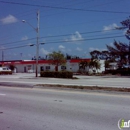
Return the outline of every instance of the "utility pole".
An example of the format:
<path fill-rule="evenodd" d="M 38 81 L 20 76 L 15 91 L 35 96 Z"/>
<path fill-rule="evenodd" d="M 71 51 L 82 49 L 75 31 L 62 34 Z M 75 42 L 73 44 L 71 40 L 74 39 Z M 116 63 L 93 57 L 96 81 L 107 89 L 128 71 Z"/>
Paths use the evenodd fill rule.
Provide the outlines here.
<path fill-rule="evenodd" d="M 39 9 L 37 12 L 37 30 L 36 28 L 37 34 L 37 39 L 36 52 L 36 78 L 38 75 L 38 65 L 39 51 L 39 19 L 40 21 L 39 14 Z"/>
<path fill-rule="evenodd" d="M 36 43 L 36 73 L 35 71 L 36 75 L 37 78 L 38 74 L 38 64 L 39 52 L 39 29 L 40 23 L 39 25 L 40 17 L 40 13 L 38 9 L 37 14 L 37 27 L 36 28 L 31 25 L 30 23 L 25 20 L 22 20 L 22 22 L 26 23 L 30 26 L 36 31 L 37 35 L 36 40 L 37 38 Z M 40 44 L 44 44 L 45 43 L 40 43 Z M 33 46 L 32 44 L 31 46 Z"/>
<path fill-rule="evenodd" d="M 21 59 L 22 61 L 22 53 L 20 53 Z"/>

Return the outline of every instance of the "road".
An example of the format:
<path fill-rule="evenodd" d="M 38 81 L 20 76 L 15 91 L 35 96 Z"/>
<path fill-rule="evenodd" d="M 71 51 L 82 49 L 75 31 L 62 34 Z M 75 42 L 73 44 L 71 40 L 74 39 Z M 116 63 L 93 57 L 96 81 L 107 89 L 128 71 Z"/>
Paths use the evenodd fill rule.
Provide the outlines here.
<path fill-rule="evenodd" d="M 117 124 L 119 119 L 123 118 L 128 120 L 130 117 L 130 102 L 129 104 L 130 97 L 129 95 L 121 94 L 111 94 L 86 92 L 74 91 L 62 90 L 44 89 L 16 88 L 0 87 L 0 130 L 119 130 Z"/>
<path fill-rule="evenodd" d="M 90 86 L 94 86 L 109 87 L 130 88 L 130 77 L 126 77 L 112 76 L 113 77 L 109 76 L 108 77 L 106 76 L 75 76 L 79 78 L 77 79 L 67 79 L 51 78 L 40 78 L 42 77 L 35 78 L 35 75 L 31 73 L 30 74 L 26 73 L 27 74 L 17 73 L 17 74 L 11 75 L 0 75 L 0 83 L 2 82 L 7 83 L 11 83 L 28 84 L 34 85 L 39 84 L 54 84 L 69 85 L 73 85 Z"/>

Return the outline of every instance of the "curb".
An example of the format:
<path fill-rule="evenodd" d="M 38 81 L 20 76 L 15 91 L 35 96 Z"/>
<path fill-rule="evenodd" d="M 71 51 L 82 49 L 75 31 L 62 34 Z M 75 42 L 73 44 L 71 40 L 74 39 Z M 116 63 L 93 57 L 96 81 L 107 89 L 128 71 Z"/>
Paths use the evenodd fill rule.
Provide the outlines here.
<path fill-rule="evenodd" d="M 6 82 L 0 82 L 0 86 L 10 87 L 14 87 L 27 88 L 33 88 L 35 86 L 30 84 L 26 84 L 20 83 L 22 84 L 18 83 Z"/>
<path fill-rule="evenodd" d="M 121 88 L 113 87 L 97 86 L 84 86 L 72 85 L 68 85 L 52 84 L 34 84 L 36 85 L 31 84 L 17 83 L 7 82 L 9 83 L 5 82 L 0 82 L 0 86 L 10 87 L 14 87 L 27 88 L 36 88 L 41 89 L 48 88 L 63 89 L 73 89 L 78 90 L 82 90 L 86 91 L 84 90 L 97 91 L 102 91 L 113 92 L 111 91 L 116 92 L 130 92 L 130 88 Z"/>
<path fill-rule="evenodd" d="M 95 86 L 83 86 L 69 85 L 61 85 L 47 84 L 38 84 L 33 86 L 35 87 L 33 88 L 42 88 L 40 89 L 48 87 L 51 88 L 55 88 L 53 87 L 58 88 L 62 89 L 60 88 L 64 89 L 62 88 L 71 89 L 86 90 L 90 90 L 94 91 L 92 90 L 101 91 L 109 91 L 124 92 L 130 92 L 130 88 L 124 88 L 110 87 Z"/>

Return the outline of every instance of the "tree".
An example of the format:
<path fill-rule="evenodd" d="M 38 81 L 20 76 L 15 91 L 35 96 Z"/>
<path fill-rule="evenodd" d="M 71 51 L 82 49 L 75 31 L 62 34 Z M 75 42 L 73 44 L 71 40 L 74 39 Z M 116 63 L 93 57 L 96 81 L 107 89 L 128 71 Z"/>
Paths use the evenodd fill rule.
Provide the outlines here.
<path fill-rule="evenodd" d="M 96 50 L 90 52 L 91 58 L 92 59 L 100 59 L 101 53 L 100 51 Z"/>
<path fill-rule="evenodd" d="M 102 59 L 106 60 L 106 67 L 108 67 L 108 61 L 109 63 L 112 62 L 116 62 L 118 66 L 118 68 L 122 68 L 129 65 L 130 67 L 130 42 L 129 45 L 125 43 L 114 41 L 113 46 L 107 45 L 106 44 L 107 48 L 107 51 L 101 51 L 103 52 L 96 50 L 95 50 L 91 52 L 90 53 L 92 61 L 94 59 Z M 125 35 L 128 40 L 130 41 L 130 18 L 129 18 L 125 20 L 121 22 L 121 23 L 123 27 L 118 27 L 117 29 L 121 30 L 126 28 L 129 30 L 127 30 Z"/>
<path fill-rule="evenodd" d="M 113 59 L 114 60 L 118 63 L 118 67 L 121 68 L 128 64 L 129 52 L 129 46 L 127 44 L 115 41 L 114 41 L 113 45 L 115 46 L 111 46 L 107 45 L 107 48 L 110 54 L 111 58 L 111 61 Z"/>
<path fill-rule="evenodd" d="M 79 64 L 79 70 L 81 70 L 85 72 L 85 68 L 89 66 L 89 62 L 84 60 L 82 60 Z"/>
<path fill-rule="evenodd" d="M 64 54 L 62 54 L 59 50 L 58 52 L 54 51 L 48 55 L 48 59 L 51 61 L 51 64 L 56 65 L 56 66 L 55 70 L 58 71 L 58 66 L 62 65 L 66 63 L 66 60 Z"/>
<path fill-rule="evenodd" d="M 105 72 L 109 67 L 110 69 L 110 65 L 111 61 L 109 60 L 105 60 L 104 65 L 105 63 Z"/>
<path fill-rule="evenodd" d="M 14 65 L 10 64 L 9 69 L 13 71 L 12 72 L 14 71 L 15 67 Z"/>
<path fill-rule="evenodd" d="M 97 59 L 94 59 L 90 61 L 89 66 L 93 71 L 93 73 L 96 69 L 97 70 L 101 68 L 101 65 Z"/>
<path fill-rule="evenodd" d="M 82 60 L 79 64 L 80 68 L 85 70 L 85 67 L 89 66 L 89 62 Z"/>
<path fill-rule="evenodd" d="M 101 51 L 100 54 L 101 55 L 100 58 L 102 60 L 109 60 L 111 57 L 109 51 L 105 50 L 103 51 Z"/>

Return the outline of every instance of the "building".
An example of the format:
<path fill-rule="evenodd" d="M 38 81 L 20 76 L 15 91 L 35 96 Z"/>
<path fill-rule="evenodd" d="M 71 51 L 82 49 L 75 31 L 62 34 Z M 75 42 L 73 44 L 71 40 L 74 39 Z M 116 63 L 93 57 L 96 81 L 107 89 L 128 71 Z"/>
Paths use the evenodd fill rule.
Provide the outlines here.
<path fill-rule="evenodd" d="M 36 66 L 36 61 L 34 60 L 17 60 L 15 61 L 2 61 L 0 62 L 0 66 L 5 66 L 9 67 L 11 65 L 15 66 L 14 72 L 19 73 L 25 73 L 29 72 L 27 73 L 35 72 Z M 64 70 L 75 72 L 78 72 L 79 70 L 79 64 L 82 60 L 90 62 L 89 61 L 92 59 L 70 59 L 72 60 L 67 60 L 65 65 L 59 66 L 58 69 L 59 71 Z M 55 65 L 53 65 L 52 66 L 51 61 L 47 60 L 39 60 L 38 63 L 38 72 L 43 71 L 55 71 Z M 104 65 L 104 61 L 101 60 L 100 62 L 101 66 L 101 69 L 97 71 L 100 72 L 101 72 L 105 70 Z"/>

